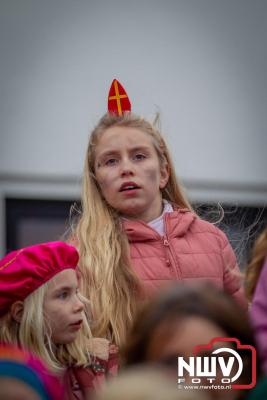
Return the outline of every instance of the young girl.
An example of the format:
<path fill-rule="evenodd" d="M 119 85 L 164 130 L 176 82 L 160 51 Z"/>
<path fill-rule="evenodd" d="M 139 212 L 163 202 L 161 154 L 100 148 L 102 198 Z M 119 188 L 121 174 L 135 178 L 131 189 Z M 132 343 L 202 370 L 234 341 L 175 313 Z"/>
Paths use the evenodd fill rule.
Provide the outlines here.
<path fill-rule="evenodd" d="M 90 329 L 84 314 L 84 305 L 80 298 L 76 269 L 79 257 L 75 248 L 62 242 L 51 242 L 28 247 L 11 253 L 4 257 L 0 262 L 0 341 L 9 344 L 17 345 L 32 352 L 42 359 L 52 371 L 57 372 L 63 375 L 68 394 L 66 399 L 86 399 L 91 390 L 99 384 L 116 362 L 113 357 L 109 358 L 109 349 L 108 342 L 102 339 L 96 341 L 101 358 L 94 357 L 94 342 L 91 338 Z M 114 354 L 114 347 L 110 350 Z"/>
<path fill-rule="evenodd" d="M 209 281 L 228 292 L 240 302 L 244 302 L 241 286 L 239 270 L 234 253 L 224 233 L 213 225 L 200 219 L 194 212 L 177 181 L 174 169 L 166 143 L 158 130 L 146 120 L 128 111 L 124 113 L 120 104 L 119 112 L 109 112 L 102 117 L 90 136 L 85 161 L 82 196 L 82 211 L 73 240 L 80 252 L 80 268 L 82 275 L 82 292 L 91 299 L 94 322 L 93 332 L 100 337 L 110 335 L 119 346 L 124 340 L 136 308 L 137 300 L 171 281 L 178 280 L 187 283 Z M 109 98 L 120 102 L 121 97 L 118 91 L 121 87 L 118 82 L 114 81 L 116 95 Z"/>

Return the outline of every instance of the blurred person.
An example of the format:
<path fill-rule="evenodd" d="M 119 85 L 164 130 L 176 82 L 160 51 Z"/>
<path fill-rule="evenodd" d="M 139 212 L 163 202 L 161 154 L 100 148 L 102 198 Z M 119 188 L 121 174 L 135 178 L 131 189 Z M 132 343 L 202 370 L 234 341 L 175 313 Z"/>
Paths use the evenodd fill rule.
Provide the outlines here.
<path fill-rule="evenodd" d="M 245 287 L 247 298 L 251 302 L 250 311 L 250 316 L 252 324 L 254 328 L 255 336 L 259 350 L 260 357 L 264 371 L 267 375 L 267 227 L 257 238 L 251 253 L 250 260 L 246 270 L 245 279 Z"/>
<path fill-rule="evenodd" d="M 93 400 L 210 400 L 210 396 L 206 393 L 200 392 L 197 393 L 189 390 L 178 390 L 176 385 L 170 377 L 167 370 L 146 366 L 138 366 L 140 367 L 131 368 L 123 372 L 117 377 L 102 388 L 100 392 Z"/>
<path fill-rule="evenodd" d="M 198 286 L 191 287 L 180 284 L 166 290 L 147 303 L 139 313 L 128 336 L 127 343 L 124 349 L 124 366 L 129 367 L 145 363 L 159 364 L 171 368 L 177 380 L 177 364 L 179 356 L 187 359 L 195 354 L 196 347 L 213 343 L 215 338 L 221 338 L 214 342 L 214 349 L 223 347 L 231 348 L 235 346 L 234 341 L 224 342 L 229 338 L 238 339 L 241 344 L 255 347 L 252 330 L 246 312 L 230 296 L 210 285 Z M 251 354 L 245 351 L 233 348 L 241 356 L 243 363 L 243 370 L 237 384 L 246 384 L 251 381 L 252 371 Z M 232 390 L 226 388 L 222 390 L 210 390 L 214 399 L 240 399 L 246 397 L 246 391 Z M 204 346 L 203 351 L 198 354 L 210 357 L 211 349 L 207 350 Z M 221 378 L 219 370 L 217 371 L 215 383 L 217 387 Z M 257 376 L 261 375 L 257 364 Z"/>
<path fill-rule="evenodd" d="M 49 371 L 41 360 L 30 353 L 11 345 L 0 344 L 0 399 L 7 400 L 59 400 L 64 398 L 64 390 L 58 378 Z"/>
<path fill-rule="evenodd" d="M 252 302 L 253 298 L 259 278 L 267 257 L 267 228 L 265 228 L 258 236 L 251 251 L 248 264 L 246 268 L 245 275 L 245 293 L 249 302 Z"/>

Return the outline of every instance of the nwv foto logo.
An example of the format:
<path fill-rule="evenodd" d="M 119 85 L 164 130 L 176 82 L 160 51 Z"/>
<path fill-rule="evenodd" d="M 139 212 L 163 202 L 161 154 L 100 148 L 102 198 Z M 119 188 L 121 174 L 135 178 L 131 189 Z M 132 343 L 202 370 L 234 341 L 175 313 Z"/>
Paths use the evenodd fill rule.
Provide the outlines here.
<path fill-rule="evenodd" d="M 211 355 L 207 356 L 196 355 L 190 357 L 186 360 L 182 357 L 178 357 L 178 383 L 181 384 L 189 383 L 196 384 L 206 383 L 212 384 L 215 382 L 221 384 L 230 384 L 232 389 L 248 389 L 254 387 L 256 383 L 256 351 L 254 347 L 250 345 L 241 345 L 239 340 L 235 338 L 215 338 L 207 345 L 196 346 L 195 349 L 194 354 L 205 351 L 209 351 Z M 241 353 L 251 364 L 251 378 L 249 382 L 239 382 L 238 380 L 241 376 L 244 366 L 244 362 L 240 354 Z M 228 342 L 228 346 L 231 345 L 231 347 L 221 347 L 211 351 L 216 343 L 220 343 L 223 342 Z M 225 356 L 221 356 L 222 352 Z"/>

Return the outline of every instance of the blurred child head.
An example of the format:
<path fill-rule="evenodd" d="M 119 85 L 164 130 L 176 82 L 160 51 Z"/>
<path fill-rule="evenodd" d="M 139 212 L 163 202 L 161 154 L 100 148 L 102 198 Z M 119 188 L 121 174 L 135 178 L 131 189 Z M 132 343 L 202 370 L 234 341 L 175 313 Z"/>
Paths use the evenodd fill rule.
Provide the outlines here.
<path fill-rule="evenodd" d="M 15 344 L 33 352 L 46 362 L 49 367 L 57 369 L 63 366 L 66 362 L 79 363 L 86 363 L 87 356 L 83 353 L 90 336 L 90 331 L 83 311 L 84 307 L 79 295 L 78 280 L 76 269 L 79 257 L 75 248 L 61 242 L 52 242 L 32 246 L 10 253 L 0 262 L 0 314 L 1 318 L 0 329 L 0 341 L 7 343 Z"/>
<path fill-rule="evenodd" d="M 42 361 L 28 352 L 22 350 L 14 346 L 1 344 L 0 347 L 0 398 L 7 400 L 59 400 L 64 394 L 63 388 L 60 383 L 57 377 L 51 374 L 45 366 Z"/>
<path fill-rule="evenodd" d="M 250 382 L 251 378 L 251 355 L 238 349 L 234 343 L 225 344 L 224 338 L 236 338 L 242 344 L 255 346 L 251 327 L 245 312 L 230 296 L 209 285 L 190 287 L 177 284 L 157 296 L 146 305 L 137 317 L 129 334 L 124 353 L 126 367 L 142 363 L 154 363 L 167 366 L 177 375 L 177 357 L 181 356 L 186 359 L 194 354 L 196 346 L 207 345 L 215 338 L 223 338 L 215 343 L 217 348 L 235 346 L 235 350 L 241 355 L 244 367 L 239 381 Z M 215 349 L 214 346 L 209 352 Z"/>

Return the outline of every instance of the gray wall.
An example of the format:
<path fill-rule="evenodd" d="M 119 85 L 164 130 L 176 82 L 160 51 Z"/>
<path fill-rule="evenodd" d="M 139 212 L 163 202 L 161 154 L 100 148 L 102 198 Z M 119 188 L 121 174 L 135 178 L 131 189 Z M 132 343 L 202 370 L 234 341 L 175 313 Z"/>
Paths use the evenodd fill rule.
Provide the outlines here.
<path fill-rule="evenodd" d="M 7 195 L 16 196 L 70 198 L 79 195 L 79 185 L 88 133 L 106 109 L 107 94 L 112 78 L 117 77 L 127 90 L 132 103 L 132 110 L 152 119 L 156 110 L 161 112 L 163 130 L 171 147 L 178 175 L 184 183 L 192 200 L 205 201 L 209 200 L 235 202 L 239 204 L 265 204 L 267 189 L 266 159 L 267 137 L 266 133 L 267 119 L 267 2 L 263 0 L 138 0 L 132 1 L 71 0 L 0 0 L 0 121 L 1 135 L 0 158 L 0 201 Z M 0 225 L 5 211 L 0 202 Z"/>

